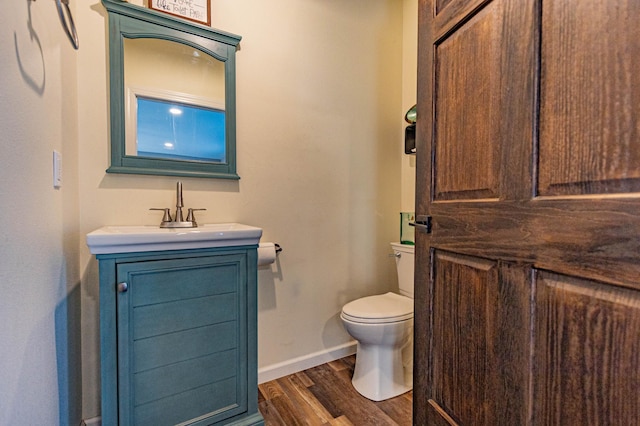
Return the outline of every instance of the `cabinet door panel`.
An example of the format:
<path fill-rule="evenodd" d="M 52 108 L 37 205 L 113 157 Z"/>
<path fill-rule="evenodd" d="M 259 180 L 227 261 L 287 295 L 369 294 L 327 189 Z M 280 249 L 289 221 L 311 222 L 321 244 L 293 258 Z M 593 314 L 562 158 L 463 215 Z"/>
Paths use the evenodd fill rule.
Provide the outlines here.
<path fill-rule="evenodd" d="M 234 320 L 236 315 L 237 297 L 235 293 L 228 293 L 220 295 L 203 297 L 194 297 L 183 300 L 151 305 L 133 306 L 133 330 L 134 339 L 141 339 L 194 328 Z M 129 281 L 130 292 L 135 293 L 137 285 L 135 281 Z M 180 282 L 174 285 L 179 286 Z"/>
<path fill-rule="evenodd" d="M 119 414 L 121 424 L 151 425 L 193 423 L 206 418 L 207 424 L 247 411 L 246 383 L 247 377 L 247 341 L 240 331 L 246 329 L 247 313 L 246 302 L 246 255 L 226 255 L 185 259 L 122 263 L 117 265 L 117 280 L 128 283 L 128 290 L 117 295 L 118 361 L 118 386 L 120 399 Z"/>
<path fill-rule="evenodd" d="M 192 419 L 191 425 L 203 426 L 211 424 L 211 420 L 207 421 L 199 421 L 198 417 L 192 420 L 193 413 L 203 413 L 208 414 L 211 406 L 211 401 L 217 401 L 221 407 L 234 408 L 235 404 L 236 382 L 231 378 L 204 387 L 176 395 L 171 401 L 159 400 L 143 405 L 136 410 L 134 421 L 136 426 L 173 426 L 181 423 L 184 419 Z"/>
<path fill-rule="evenodd" d="M 227 293 L 236 291 L 233 278 L 237 273 L 237 266 L 233 264 L 225 265 L 215 265 L 215 276 L 212 276 L 211 269 L 202 266 L 203 259 L 192 259 L 184 260 L 179 268 L 170 267 L 163 269 L 151 271 L 147 270 L 139 274 L 133 270 L 128 271 L 126 264 L 122 265 L 120 270 L 124 273 L 129 273 L 136 279 L 136 288 L 131 297 L 135 306 L 142 306 L 181 300 L 184 294 L 188 294 L 192 297 L 201 297 Z M 189 280 L 184 279 L 185 272 L 189 272 Z"/>
<path fill-rule="evenodd" d="M 136 390 L 134 404 L 138 406 L 161 399 L 166 403 L 185 392 L 197 389 L 203 386 L 211 385 L 236 376 L 238 360 L 236 350 L 229 350 L 205 356 L 191 359 L 186 361 L 170 364 L 165 367 L 142 371 L 134 375 L 134 386 Z M 198 415 L 206 414 L 202 412 Z"/>
<path fill-rule="evenodd" d="M 158 336 L 152 339 L 144 339 L 136 340 L 134 344 L 134 364 L 137 371 L 142 371 L 207 355 L 231 349 L 237 347 L 237 325 L 235 321 L 231 321 Z"/>

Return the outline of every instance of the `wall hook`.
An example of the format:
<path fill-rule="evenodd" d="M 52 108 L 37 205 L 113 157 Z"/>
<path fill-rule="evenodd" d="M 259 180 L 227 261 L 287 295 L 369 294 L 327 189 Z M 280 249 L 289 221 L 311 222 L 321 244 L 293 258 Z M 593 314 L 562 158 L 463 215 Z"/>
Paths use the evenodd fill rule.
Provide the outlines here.
<path fill-rule="evenodd" d="M 73 47 L 77 50 L 79 47 L 79 40 L 77 35 L 75 26 L 74 22 L 69 5 L 69 0 L 55 0 L 58 12 L 63 28 L 69 39 Z"/>

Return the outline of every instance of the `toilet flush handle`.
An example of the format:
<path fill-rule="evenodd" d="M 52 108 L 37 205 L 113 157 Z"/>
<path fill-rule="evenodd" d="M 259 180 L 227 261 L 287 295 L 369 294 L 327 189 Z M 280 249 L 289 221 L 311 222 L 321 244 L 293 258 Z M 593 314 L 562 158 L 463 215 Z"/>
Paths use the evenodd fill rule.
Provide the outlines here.
<path fill-rule="evenodd" d="M 390 257 L 401 258 L 401 253 L 399 252 L 395 252 L 392 254 L 387 255 Z"/>

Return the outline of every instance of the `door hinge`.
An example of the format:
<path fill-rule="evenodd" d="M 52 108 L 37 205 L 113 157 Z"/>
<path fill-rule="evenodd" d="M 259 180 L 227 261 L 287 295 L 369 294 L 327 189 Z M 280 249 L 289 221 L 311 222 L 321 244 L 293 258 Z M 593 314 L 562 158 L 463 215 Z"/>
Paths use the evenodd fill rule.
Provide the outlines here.
<path fill-rule="evenodd" d="M 428 215 L 417 215 L 416 218 L 415 222 L 409 223 L 410 226 L 413 226 L 422 231 L 426 233 L 431 233 L 432 229 L 432 217 Z"/>

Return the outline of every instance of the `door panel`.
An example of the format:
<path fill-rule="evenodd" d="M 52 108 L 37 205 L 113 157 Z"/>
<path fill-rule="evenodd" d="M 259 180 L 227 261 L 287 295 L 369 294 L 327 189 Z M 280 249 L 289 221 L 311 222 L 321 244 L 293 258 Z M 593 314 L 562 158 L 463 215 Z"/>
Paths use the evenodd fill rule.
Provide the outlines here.
<path fill-rule="evenodd" d="M 457 426 L 458 424 L 455 420 L 448 415 L 444 409 L 437 404 L 437 402 L 431 399 L 426 403 L 427 416 L 429 419 L 429 426 Z"/>
<path fill-rule="evenodd" d="M 537 274 L 535 359 L 536 373 L 534 402 L 536 409 L 536 424 L 560 424 L 601 425 L 624 424 L 622 419 L 635 419 L 634 424 L 638 422 L 640 370 L 640 292 L 620 289 L 597 282 L 542 271 Z"/>
<path fill-rule="evenodd" d="M 437 0 L 433 6 L 436 10 L 433 10 L 434 16 L 434 24 L 435 33 L 442 34 L 449 31 L 448 24 L 461 21 L 461 17 L 469 16 L 475 10 L 481 7 L 488 0 Z"/>
<path fill-rule="evenodd" d="M 437 0 L 436 3 L 436 14 L 438 13 L 448 5 L 451 1 L 452 0 Z"/>
<path fill-rule="evenodd" d="M 540 124 L 539 195 L 607 194 L 640 190 L 640 128 L 636 114 L 640 101 L 640 2 L 624 0 L 584 0 L 580 1 L 544 0 L 542 11 L 542 42 Z"/>
<path fill-rule="evenodd" d="M 640 294 L 640 73 L 640 3 L 623 0 L 419 0 L 419 25 L 416 214 L 432 216 L 432 233 L 416 232 L 414 424 L 506 425 L 587 424 L 636 424 L 640 414 L 640 350 L 640 313 L 637 308 Z"/>
<path fill-rule="evenodd" d="M 497 266 L 495 262 L 436 252 L 434 268 L 433 308 L 434 312 L 433 344 L 434 356 L 432 360 L 434 392 L 434 400 L 456 420 L 465 424 L 478 424 L 485 413 L 475 408 L 484 401 L 484 383 L 487 379 L 487 342 L 485 338 L 487 327 L 486 309 L 489 286 L 497 281 Z"/>
<path fill-rule="evenodd" d="M 529 275 L 528 268 L 484 259 L 436 251 L 434 263 L 434 282 L 432 291 L 433 321 L 432 345 L 433 355 L 431 367 L 433 390 L 430 405 L 439 408 L 435 412 L 445 413 L 456 422 L 462 424 L 495 424 L 500 420 L 508 420 L 513 424 L 523 424 L 527 416 L 526 405 L 522 403 L 529 384 L 529 352 L 527 348 L 530 312 Z M 431 416 L 429 422 L 436 421 Z"/>
<path fill-rule="evenodd" d="M 435 108 L 436 114 L 434 180 L 435 200 L 493 198 L 498 196 L 499 147 L 495 144 L 499 139 L 500 101 L 490 98 L 499 96 L 500 62 L 495 50 L 500 48 L 500 18 L 496 16 L 497 2 L 493 2 L 443 41 L 436 46 L 436 69 Z M 466 173 L 450 173 L 459 167 L 465 169 Z"/>
<path fill-rule="evenodd" d="M 456 28 L 434 43 L 433 136 L 432 149 L 433 155 L 433 201 L 514 199 L 530 193 L 532 135 L 533 93 L 533 26 L 536 12 L 532 1 L 520 2 L 520 7 L 512 8 L 509 0 L 493 0 L 463 19 Z M 511 120 L 503 120 L 506 114 L 511 114 Z M 518 24 L 505 27 L 506 21 Z M 515 74 L 513 68 L 523 69 Z"/>

